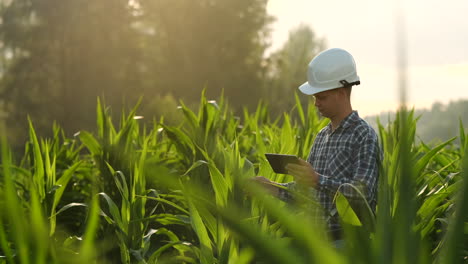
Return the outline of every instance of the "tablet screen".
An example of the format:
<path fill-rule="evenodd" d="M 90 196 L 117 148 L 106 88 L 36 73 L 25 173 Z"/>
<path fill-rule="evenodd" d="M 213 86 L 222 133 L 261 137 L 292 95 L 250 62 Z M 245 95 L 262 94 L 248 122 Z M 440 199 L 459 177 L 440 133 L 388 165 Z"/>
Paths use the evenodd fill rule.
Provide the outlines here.
<path fill-rule="evenodd" d="M 271 166 L 274 172 L 283 174 L 287 174 L 287 170 L 285 168 L 287 164 L 292 163 L 299 163 L 299 161 L 298 157 L 294 155 L 276 154 L 270 153 L 266 153 L 265 155 Z"/>

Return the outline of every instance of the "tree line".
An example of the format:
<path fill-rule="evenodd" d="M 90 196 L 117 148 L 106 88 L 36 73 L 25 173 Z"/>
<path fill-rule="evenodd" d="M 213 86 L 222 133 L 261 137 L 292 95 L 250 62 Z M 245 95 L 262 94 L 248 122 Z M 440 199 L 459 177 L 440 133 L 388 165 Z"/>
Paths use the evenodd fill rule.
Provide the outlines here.
<path fill-rule="evenodd" d="M 13 145 L 21 145 L 26 136 L 28 116 L 32 119 L 39 134 L 44 135 L 50 134 L 52 122 L 56 121 L 69 133 L 94 127 L 97 96 L 101 97 L 117 116 L 126 109 L 133 106 L 141 99 L 140 113 L 149 121 L 164 114 L 169 118 L 176 118 L 173 112 L 182 99 L 186 105 L 196 105 L 204 88 L 208 98 L 216 99 L 223 95 L 236 111 L 255 107 L 260 99 L 271 105 L 272 112 L 286 110 L 294 104 L 293 90 L 306 79 L 306 64 L 319 51 L 324 48 L 324 41 L 316 36 L 311 28 L 301 25 L 291 31 L 289 39 L 281 49 L 266 54 L 270 41 L 270 27 L 274 19 L 266 10 L 268 0 L 224 0 L 220 1 L 204 0 L 159 0 L 153 1 L 131 0 L 99 1 L 71 0 L 0 0 L 0 117 L 8 128 L 9 138 Z"/>
<path fill-rule="evenodd" d="M 459 99 L 461 100 L 452 101 L 446 104 L 439 102 L 435 102 L 429 109 L 414 109 L 414 115 L 418 118 L 416 135 L 420 141 L 431 143 L 436 143 L 448 140 L 454 137 L 458 137 L 460 126 L 468 127 L 468 106 L 468 99 Z M 383 126 L 389 123 L 389 120 L 395 120 L 395 112 L 385 112 L 378 115 L 368 117 L 366 120 L 376 128 L 378 119 Z M 456 142 L 460 142 L 458 138 Z"/>

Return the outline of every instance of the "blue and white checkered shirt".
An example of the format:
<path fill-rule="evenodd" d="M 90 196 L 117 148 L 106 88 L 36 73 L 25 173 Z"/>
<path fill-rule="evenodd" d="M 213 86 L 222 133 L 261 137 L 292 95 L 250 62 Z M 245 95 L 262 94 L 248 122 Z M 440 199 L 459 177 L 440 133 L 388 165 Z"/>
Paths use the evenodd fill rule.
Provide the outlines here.
<path fill-rule="evenodd" d="M 378 167 L 380 153 L 377 134 L 371 126 L 365 121 L 359 117 L 357 112 L 355 111 L 346 117 L 333 132 L 331 123 L 322 129 L 317 135 L 310 153 L 307 160 L 319 175 L 319 180 L 314 192 L 317 199 L 325 212 L 316 217 L 324 217 L 330 231 L 336 231 L 341 229 L 336 211 L 336 207 L 333 201 L 336 193 L 338 190 L 349 199 L 355 199 L 359 200 L 360 196 L 349 184 L 356 186 L 365 196 L 367 201 L 373 210 L 375 209 L 377 195 Z M 280 189 L 279 198 L 287 202 L 292 200 L 291 194 L 287 191 Z M 296 182 L 281 184 L 293 190 L 296 189 Z"/>

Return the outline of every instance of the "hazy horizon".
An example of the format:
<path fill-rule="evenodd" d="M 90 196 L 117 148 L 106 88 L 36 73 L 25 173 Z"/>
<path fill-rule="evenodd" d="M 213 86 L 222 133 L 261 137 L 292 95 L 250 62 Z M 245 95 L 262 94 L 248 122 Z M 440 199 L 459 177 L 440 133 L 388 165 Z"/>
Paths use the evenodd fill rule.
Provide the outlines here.
<path fill-rule="evenodd" d="M 395 61 L 396 45 L 395 7 L 394 2 L 363 0 L 349 2 L 345 1 L 332 0 L 325 2 L 312 2 L 304 0 L 283 1 L 279 0 L 269 0 L 267 11 L 278 19 L 272 25 L 271 51 L 277 49 L 288 39 L 289 30 L 303 23 L 310 26 L 318 36 L 325 39 L 328 47 L 339 47 L 350 51 L 355 58 L 361 82 L 353 91 L 352 106 L 365 116 L 396 110 L 399 104 L 397 90 L 396 59 Z M 416 0 L 409 2 L 405 2 L 403 8 L 406 20 L 406 44 L 408 56 L 408 106 L 418 109 L 428 108 L 436 101 L 444 104 L 460 99 L 468 99 L 468 41 L 468 21 L 463 16 L 468 7 L 468 1 L 458 0 L 450 1 L 450 4 L 432 0 L 425 1 Z"/>

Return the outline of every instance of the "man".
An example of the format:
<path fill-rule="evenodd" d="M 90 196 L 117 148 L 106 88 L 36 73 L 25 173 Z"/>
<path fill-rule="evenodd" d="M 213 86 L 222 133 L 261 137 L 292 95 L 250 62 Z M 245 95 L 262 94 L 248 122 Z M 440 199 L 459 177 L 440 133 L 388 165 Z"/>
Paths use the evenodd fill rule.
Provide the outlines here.
<path fill-rule="evenodd" d="M 305 94 L 314 96 L 316 108 L 322 116 L 328 118 L 331 122 L 318 133 L 307 160 L 300 160 L 300 164 L 287 164 L 288 174 L 294 176 L 295 182 L 279 184 L 287 187 L 287 191 L 273 186 L 271 181 L 263 177 L 257 177 L 256 180 L 261 183 L 274 195 L 285 201 L 291 201 L 293 197 L 288 190 L 296 190 L 300 187 L 313 188 L 317 199 L 324 212 L 317 217 L 324 219 L 328 226 L 330 234 L 333 240 L 340 240 L 342 232 L 334 202 L 335 194 L 339 191 L 351 201 L 362 201 L 361 192 L 373 210 L 375 209 L 378 174 L 379 149 L 377 136 L 375 132 L 352 108 L 350 99 L 352 86 L 361 84 L 357 74 L 355 62 L 352 56 L 345 50 L 335 48 L 324 51 L 316 56 L 310 63 L 308 67 L 308 81 L 299 87 L 300 91 Z M 352 187 L 357 187 L 359 193 Z"/>

